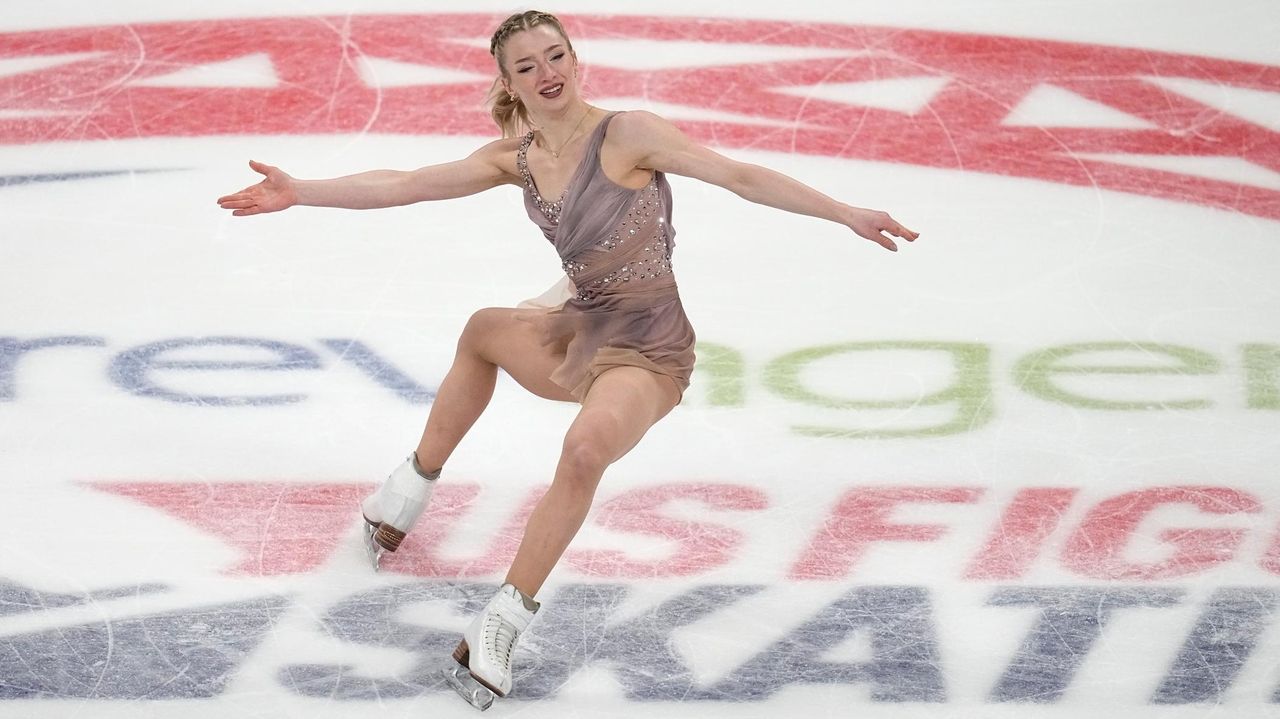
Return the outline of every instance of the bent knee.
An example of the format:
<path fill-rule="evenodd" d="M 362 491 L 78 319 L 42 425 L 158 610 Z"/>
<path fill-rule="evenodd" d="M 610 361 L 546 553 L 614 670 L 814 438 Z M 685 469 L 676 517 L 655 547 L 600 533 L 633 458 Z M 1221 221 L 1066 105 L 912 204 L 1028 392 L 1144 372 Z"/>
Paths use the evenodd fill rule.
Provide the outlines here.
<path fill-rule="evenodd" d="M 469 348 L 475 351 L 480 351 L 488 345 L 490 339 L 511 322 L 511 310 L 500 308 L 492 307 L 478 310 L 471 315 L 467 322 L 459 339 L 459 346 Z"/>
<path fill-rule="evenodd" d="M 614 453 L 603 441 L 588 435 L 566 436 L 561 456 L 561 465 L 567 476 L 575 480 L 594 484 L 615 458 Z"/>
<path fill-rule="evenodd" d="M 485 334 L 491 331 L 510 317 L 511 310 L 497 307 L 489 307 L 477 310 L 470 316 L 464 328 L 463 335 Z"/>

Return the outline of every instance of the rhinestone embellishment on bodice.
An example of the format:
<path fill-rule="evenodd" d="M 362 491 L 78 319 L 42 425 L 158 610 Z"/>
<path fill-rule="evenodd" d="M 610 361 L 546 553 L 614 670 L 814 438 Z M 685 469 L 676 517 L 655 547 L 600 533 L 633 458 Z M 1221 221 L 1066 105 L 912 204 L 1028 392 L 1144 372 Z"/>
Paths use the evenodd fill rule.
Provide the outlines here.
<path fill-rule="evenodd" d="M 672 268 L 669 243 L 664 227 L 651 244 L 643 249 L 644 258 L 625 263 L 609 274 L 585 285 L 579 286 L 576 298 L 580 300 L 590 300 L 608 291 L 610 287 L 635 280 L 640 280 L 656 278 L 672 272 Z M 564 272 L 572 279 L 587 267 L 583 264 L 567 261 L 563 263 Z"/>
<path fill-rule="evenodd" d="M 552 225 L 558 225 L 564 199 L 564 194 L 554 202 L 548 202 L 542 197 L 536 185 L 528 168 L 527 157 L 527 151 L 534 138 L 534 134 L 531 130 L 523 139 L 517 153 L 516 161 L 518 169 L 527 188 L 533 197 L 534 203 Z"/>
<path fill-rule="evenodd" d="M 657 229 L 649 244 L 641 249 L 639 258 L 622 264 L 605 276 L 578 287 L 577 300 L 588 300 L 598 296 L 622 283 L 639 280 L 656 278 L 672 272 L 671 251 L 664 216 L 656 219 Z M 636 202 L 607 238 L 596 244 L 601 250 L 611 251 L 633 239 L 645 222 L 656 213 L 660 203 L 656 177 L 646 187 L 642 188 Z M 575 279 L 588 269 L 588 265 L 574 259 L 562 262 L 562 268 L 568 277 Z"/>
<path fill-rule="evenodd" d="M 634 201 L 623 217 L 604 238 L 597 241 L 589 248 L 562 262 L 563 272 L 578 285 L 576 299 L 583 301 L 594 299 L 627 282 L 657 278 L 672 273 L 670 236 L 662 210 L 661 192 L 658 175 L 656 172 L 649 183 L 635 192 Z M 528 167 L 527 152 L 534 139 L 534 132 L 524 135 L 517 152 L 516 163 L 533 204 L 554 227 L 559 225 L 565 197 L 569 190 L 568 185 L 558 200 L 549 203 L 541 194 Z M 610 266 L 608 273 L 584 284 L 576 283 L 597 261 L 606 261 Z M 602 259 L 612 252 L 628 252 L 628 258 L 618 257 L 611 261 Z M 585 157 L 582 162 L 592 162 L 592 157 Z M 642 246 L 635 246 L 639 242 L 648 243 Z M 632 248 L 628 250 L 617 250 L 621 247 Z"/>

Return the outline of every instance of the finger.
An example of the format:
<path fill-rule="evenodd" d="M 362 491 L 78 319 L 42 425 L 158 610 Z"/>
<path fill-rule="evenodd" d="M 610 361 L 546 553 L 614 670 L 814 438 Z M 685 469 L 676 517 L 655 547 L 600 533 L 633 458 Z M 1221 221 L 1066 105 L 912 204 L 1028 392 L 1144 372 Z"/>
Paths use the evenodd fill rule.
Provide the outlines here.
<path fill-rule="evenodd" d="M 882 246 L 891 251 L 896 252 L 898 251 L 897 245 L 889 238 L 878 232 L 874 241 L 875 241 Z"/>
<path fill-rule="evenodd" d="M 894 235 L 909 241 L 913 241 L 918 237 L 918 233 L 912 231 L 895 222 L 894 221 L 893 227 L 888 230 Z"/>
<path fill-rule="evenodd" d="M 248 195 L 244 193 L 233 193 L 235 194 L 228 195 L 218 198 L 217 203 L 222 204 L 228 202 L 233 202 L 243 200 L 248 198 Z"/>
<path fill-rule="evenodd" d="M 248 199 L 242 199 L 238 200 L 232 200 L 219 203 L 225 209 L 240 209 L 252 207 L 256 205 L 255 201 Z"/>
<path fill-rule="evenodd" d="M 249 163 L 250 168 L 259 173 L 265 176 L 275 169 L 274 167 L 258 162 L 254 160 L 250 160 Z"/>
<path fill-rule="evenodd" d="M 910 241 L 915 239 L 914 233 L 907 229 L 891 217 L 887 215 L 885 215 L 879 229 L 886 232 L 903 239 Z"/>
<path fill-rule="evenodd" d="M 256 207 L 251 207 L 243 209 L 237 209 L 232 212 L 232 216 L 246 216 L 260 213 Z"/>

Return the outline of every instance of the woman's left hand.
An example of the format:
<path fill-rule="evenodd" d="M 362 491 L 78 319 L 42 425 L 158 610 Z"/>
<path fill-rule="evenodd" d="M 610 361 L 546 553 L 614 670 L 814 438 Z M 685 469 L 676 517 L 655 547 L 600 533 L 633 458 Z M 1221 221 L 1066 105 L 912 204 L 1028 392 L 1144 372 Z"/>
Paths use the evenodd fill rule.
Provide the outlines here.
<path fill-rule="evenodd" d="M 895 220 L 886 212 L 861 208 L 850 208 L 850 216 L 845 222 L 855 233 L 880 245 L 891 251 L 897 251 L 897 246 L 895 242 L 884 234 L 886 232 L 909 242 L 915 240 L 919 234 L 907 229 Z"/>

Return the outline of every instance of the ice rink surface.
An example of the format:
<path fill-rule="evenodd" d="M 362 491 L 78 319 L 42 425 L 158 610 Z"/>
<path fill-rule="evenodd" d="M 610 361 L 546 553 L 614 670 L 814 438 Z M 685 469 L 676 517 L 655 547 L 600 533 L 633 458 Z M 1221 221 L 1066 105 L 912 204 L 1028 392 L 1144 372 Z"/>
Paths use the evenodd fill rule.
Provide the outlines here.
<path fill-rule="evenodd" d="M 723 190 L 673 176 L 677 274 L 699 338 L 699 367 L 683 403 L 605 476 L 592 516 L 541 595 L 545 609 L 519 652 L 515 693 L 487 714 L 535 717 L 1280 717 L 1280 10 L 1274 2 L 1094 2 L 557 3 L 584 66 L 587 99 L 607 109 L 650 108 L 725 155 L 778 169 L 851 204 L 888 210 L 922 238 L 893 255 L 833 224 L 753 205 Z M 377 575 L 363 561 L 356 504 L 414 445 L 461 328 L 475 309 L 534 297 L 559 278 L 559 264 L 509 187 L 458 201 L 368 212 L 308 208 L 232 219 L 213 200 L 254 181 L 250 157 L 310 178 L 452 161 L 496 135 L 479 104 L 493 74 L 486 38 L 515 5 L 369 2 L 86 3 L 52 0 L 0 10 L 0 717 L 468 717 L 474 712 L 434 679 L 467 620 L 502 578 L 531 505 L 547 484 L 574 407 L 537 400 L 503 377 L 489 410 L 450 461 L 430 515 Z"/>

